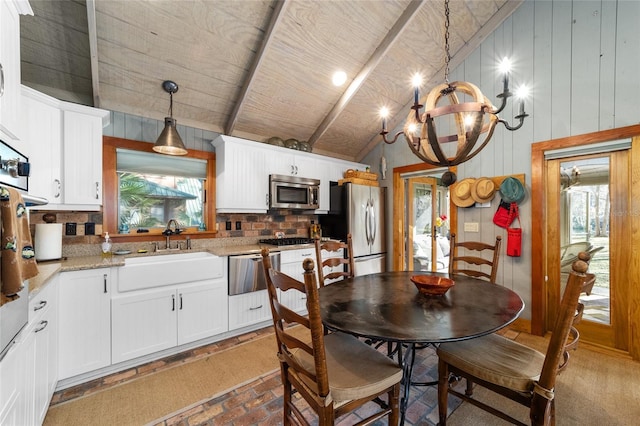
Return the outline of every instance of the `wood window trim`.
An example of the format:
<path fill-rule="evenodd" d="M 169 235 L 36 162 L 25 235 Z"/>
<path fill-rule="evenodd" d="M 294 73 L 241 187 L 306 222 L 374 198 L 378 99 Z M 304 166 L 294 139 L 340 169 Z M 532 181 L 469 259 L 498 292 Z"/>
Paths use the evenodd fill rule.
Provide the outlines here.
<path fill-rule="evenodd" d="M 118 181 L 116 171 L 116 149 L 120 148 L 144 152 L 154 153 L 152 143 L 138 141 L 107 136 L 103 136 L 103 231 L 108 232 L 114 241 L 123 242 L 156 241 L 161 233 L 161 229 L 152 229 L 149 233 L 119 234 L 117 217 L 118 205 Z M 187 231 L 180 235 L 188 235 L 192 238 L 212 238 L 216 235 L 215 224 L 215 153 L 190 149 L 186 157 L 207 160 L 207 177 L 205 184 L 204 221 L 207 231 Z"/>

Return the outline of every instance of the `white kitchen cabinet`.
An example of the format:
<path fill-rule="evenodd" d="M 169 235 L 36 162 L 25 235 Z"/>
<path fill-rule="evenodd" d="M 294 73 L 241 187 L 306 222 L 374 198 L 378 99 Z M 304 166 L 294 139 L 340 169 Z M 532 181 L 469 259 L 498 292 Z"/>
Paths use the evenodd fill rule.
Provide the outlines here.
<path fill-rule="evenodd" d="M 102 128 L 108 124 L 109 111 L 92 108 L 83 108 L 64 103 L 63 110 L 63 163 L 64 204 L 68 206 L 84 206 L 83 210 L 99 210 L 102 203 Z"/>
<path fill-rule="evenodd" d="M 0 363 L 0 397 L 0 425 L 19 425 L 26 424 L 27 416 L 27 408 L 25 382 L 25 372 L 28 367 L 28 361 L 25 355 L 24 346 L 21 344 L 24 338 L 25 334 L 20 334 L 17 341 L 8 351 Z"/>
<path fill-rule="evenodd" d="M 227 279 L 208 282 L 204 285 L 189 285 L 178 289 L 178 346 L 228 331 L 228 288 Z"/>
<path fill-rule="evenodd" d="M 216 209 L 218 213 L 232 213 L 236 212 L 249 213 L 266 213 L 268 206 L 269 185 L 266 167 L 266 159 L 269 151 L 257 143 L 229 136 L 219 135 L 212 143 L 215 148 L 216 158 Z"/>
<path fill-rule="evenodd" d="M 31 166 L 32 173 L 29 179 L 29 193 L 46 198 L 49 202 L 45 209 L 56 209 L 62 202 L 62 115 L 60 108 L 60 101 L 23 85 L 22 88 L 21 113 L 22 127 L 22 141 Z"/>
<path fill-rule="evenodd" d="M 176 346 L 177 327 L 176 292 L 175 288 L 165 288 L 148 290 L 125 295 L 114 296 L 112 300 L 112 356 L 113 364 Z"/>
<path fill-rule="evenodd" d="M 220 135 L 212 142 L 216 152 L 216 209 L 218 213 L 266 213 L 268 209 L 269 183 L 269 174 L 275 174 L 316 179 L 320 179 L 320 208 L 314 212 L 321 214 L 328 212 L 330 204 L 329 182 L 342 179 L 346 170 L 351 169 L 365 170 L 366 165 L 309 153 L 228 136 Z"/>
<path fill-rule="evenodd" d="M 54 276 L 42 291 L 30 300 L 29 309 L 29 329 L 26 331 L 34 337 L 34 343 L 31 354 L 27 356 L 32 366 L 33 375 L 26 380 L 32 390 L 28 395 L 29 415 L 34 417 L 28 424 L 42 424 L 57 383 L 58 361 L 58 286 L 59 276 Z"/>
<path fill-rule="evenodd" d="M 111 365 L 111 312 L 110 308 L 112 281 L 112 271 L 109 267 L 96 269 L 65 272 L 60 274 L 59 309 L 59 356 L 58 371 L 60 380 Z"/>
<path fill-rule="evenodd" d="M 0 4 L 0 135 L 12 139 L 20 139 L 20 103 L 21 99 L 20 88 L 21 77 L 20 50 L 20 14 L 34 15 L 27 1 L 3 0 Z"/>
<path fill-rule="evenodd" d="M 312 179 L 321 179 L 321 170 L 318 166 L 319 159 L 317 155 L 286 148 L 270 146 L 268 157 L 267 166 L 268 174 L 274 174 Z"/>
<path fill-rule="evenodd" d="M 91 211 L 99 210 L 102 203 L 102 130 L 109 122 L 109 111 L 63 102 L 24 86 L 21 90 L 22 98 L 22 116 L 21 124 L 25 150 L 31 164 L 31 172 L 29 192 L 49 200 L 48 204 L 41 206 L 33 206 L 32 210 L 68 210 Z"/>
<path fill-rule="evenodd" d="M 229 330 L 233 330 L 271 320 L 271 312 L 269 304 L 268 293 L 266 289 L 237 295 L 229 296 Z"/>
<path fill-rule="evenodd" d="M 0 425 L 31 425 L 42 424 L 55 388 L 57 377 L 57 296 L 58 289 L 56 276 L 29 302 L 29 322 L 16 339 L 16 343 L 9 351 L 0 364 Z"/>
<path fill-rule="evenodd" d="M 315 247 L 310 248 L 287 250 L 282 251 L 280 257 L 280 271 L 285 274 L 299 281 L 304 282 L 304 274 L 303 263 L 304 259 L 309 258 L 315 261 Z M 306 302 L 306 296 L 296 291 L 279 292 L 280 301 L 286 306 L 300 313 L 306 313 L 307 309 Z"/>
<path fill-rule="evenodd" d="M 112 298 L 112 362 L 117 363 L 216 335 L 227 331 L 228 318 L 227 287 L 226 279 L 200 281 L 192 283 L 154 289 L 122 293 Z"/>

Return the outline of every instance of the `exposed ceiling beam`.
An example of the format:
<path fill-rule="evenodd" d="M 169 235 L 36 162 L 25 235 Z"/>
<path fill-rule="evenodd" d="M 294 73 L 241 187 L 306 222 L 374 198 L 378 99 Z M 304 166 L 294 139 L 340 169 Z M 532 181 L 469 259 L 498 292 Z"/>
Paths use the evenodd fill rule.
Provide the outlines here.
<path fill-rule="evenodd" d="M 93 105 L 96 109 L 100 107 L 99 75 L 98 66 L 97 30 L 95 0 L 86 0 L 88 32 L 90 55 L 91 71 L 93 100 Z"/>
<path fill-rule="evenodd" d="M 450 60 L 450 67 L 452 70 L 462 64 L 471 53 L 510 16 L 514 13 L 517 8 L 521 6 L 524 0 L 507 1 L 470 39 L 470 40 L 461 47 Z M 400 111 L 400 120 L 397 113 L 391 121 L 389 128 L 394 130 L 405 121 L 402 117 L 406 117 L 413 103 L 413 97 Z M 381 142 L 384 143 L 380 135 L 376 134 L 360 152 L 356 157 L 356 161 L 360 161 Z M 438 72 L 434 73 L 434 77 L 425 84 L 426 87 L 433 87 L 444 81 L 435 81 L 444 75 L 444 64 Z"/>
<path fill-rule="evenodd" d="M 274 10 L 267 28 L 261 45 L 250 67 L 249 73 L 242 88 L 233 110 L 225 127 L 225 134 L 231 135 L 234 129 L 247 97 L 247 95 L 254 81 L 254 78 L 258 71 L 263 59 L 264 55 L 272 40 L 273 35 L 283 19 L 284 13 L 288 0 L 276 0 L 274 3 Z"/>
<path fill-rule="evenodd" d="M 399 18 L 373 53 L 362 69 L 353 80 L 341 97 L 324 119 L 308 141 L 311 146 L 321 137 L 347 106 L 353 96 L 376 67 L 393 44 L 403 31 L 426 0 L 413 0 Z"/>

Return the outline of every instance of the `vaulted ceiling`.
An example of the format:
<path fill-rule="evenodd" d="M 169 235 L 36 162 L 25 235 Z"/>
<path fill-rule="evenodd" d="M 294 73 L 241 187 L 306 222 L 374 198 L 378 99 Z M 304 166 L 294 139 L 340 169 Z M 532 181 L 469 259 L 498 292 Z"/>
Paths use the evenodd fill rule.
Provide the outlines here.
<path fill-rule="evenodd" d="M 180 88 L 173 98 L 173 115 L 180 124 L 265 142 L 271 136 L 310 142 L 315 152 L 358 161 L 381 140 L 379 109 L 386 105 L 394 116 L 388 120 L 392 126 L 405 120 L 413 99 L 411 76 L 419 71 L 424 78 L 423 92 L 443 81 L 444 51 L 444 1 L 418 0 L 323 1 L 293 0 L 29 0 L 35 15 L 21 17 L 22 82 L 26 85 L 61 99 L 161 120 L 168 115 L 169 95 L 161 88 L 164 80 L 174 80 Z M 451 65 L 452 69 L 521 4 L 522 0 L 450 0 Z M 332 86 L 331 77 L 336 70 L 346 71 L 348 81 L 341 87 Z"/>

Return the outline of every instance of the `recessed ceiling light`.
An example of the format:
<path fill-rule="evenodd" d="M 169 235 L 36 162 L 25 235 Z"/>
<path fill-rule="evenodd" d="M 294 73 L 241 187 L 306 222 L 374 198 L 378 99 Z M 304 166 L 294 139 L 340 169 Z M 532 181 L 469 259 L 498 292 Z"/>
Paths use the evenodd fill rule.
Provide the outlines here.
<path fill-rule="evenodd" d="M 332 81 L 335 86 L 339 86 L 343 85 L 346 81 L 347 80 L 347 76 L 345 72 L 343 71 L 337 71 L 333 74 Z"/>

